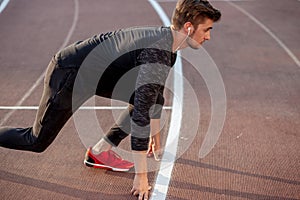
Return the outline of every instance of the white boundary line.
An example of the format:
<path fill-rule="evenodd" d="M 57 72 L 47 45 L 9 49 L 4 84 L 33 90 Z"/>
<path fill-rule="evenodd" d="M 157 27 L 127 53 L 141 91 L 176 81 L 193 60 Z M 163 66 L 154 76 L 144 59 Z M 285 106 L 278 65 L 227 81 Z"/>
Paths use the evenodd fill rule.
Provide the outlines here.
<path fill-rule="evenodd" d="M 0 5 L 0 13 L 3 11 L 9 2 L 9 0 L 3 0 L 1 4 Z"/>
<path fill-rule="evenodd" d="M 253 21 L 259 26 L 275 40 L 284 50 L 292 59 L 296 64 L 299 68 L 300 66 L 300 61 L 298 59 L 292 52 L 277 36 L 268 28 L 260 21 L 248 12 L 242 8 L 235 4 L 231 2 L 227 1 L 227 3 L 241 12 Z"/>
<path fill-rule="evenodd" d="M 178 140 L 179 138 L 180 129 L 182 116 L 183 89 L 182 68 L 182 64 L 180 54 L 178 51 L 177 61 L 174 67 L 175 72 L 174 75 L 174 93 L 172 109 L 171 120 L 167 138 L 166 143 L 166 147 L 165 151 L 168 152 L 168 157 L 167 159 L 164 153 L 162 160 L 168 160 L 168 162 L 161 162 L 160 169 L 158 173 L 151 197 L 151 200 L 162 200 L 166 199 L 167 194 L 170 181 L 175 161 L 176 157 Z M 159 15 L 165 26 L 169 26 L 171 24 L 169 18 L 159 4 L 154 0 L 148 0 L 157 13 Z"/>
<path fill-rule="evenodd" d="M 74 31 L 78 20 L 79 10 L 79 5 L 78 0 L 74 0 L 74 16 L 71 28 L 70 29 L 62 45 L 59 49 L 60 49 L 66 46 L 70 39 Z M 21 106 L 24 102 L 32 93 L 38 86 L 43 80 L 43 79 L 45 75 L 46 71 L 44 71 L 32 86 L 24 95 L 15 105 L 15 107 Z M 13 109 L 8 112 L 1 121 L 0 124 L 1 127 L 17 109 Z"/>
<path fill-rule="evenodd" d="M 125 109 L 128 107 L 126 106 L 83 106 L 78 109 L 80 110 L 120 110 Z M 0 110 L 36 110 L 40 107 L 36 106 L 0 106 Z M 163 109 L 166 110 L 172 110 L 172 107 L 170 106 L 164 106 Z"/>

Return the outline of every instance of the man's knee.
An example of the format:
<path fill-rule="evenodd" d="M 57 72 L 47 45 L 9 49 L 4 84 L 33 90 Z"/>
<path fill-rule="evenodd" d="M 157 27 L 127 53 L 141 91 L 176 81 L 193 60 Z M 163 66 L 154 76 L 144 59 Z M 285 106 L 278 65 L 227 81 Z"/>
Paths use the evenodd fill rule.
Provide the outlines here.
<path fill-rule="evenodd" d="M 40 144 L 38 145 L 33 145 L 33 149 L 32 147 L 31 151 L 37 153 L 42 153 L 47 149 L 49 145 L 47 146 Z"/>
<path fill-rule="evenodd" d="M 55 136 L 50 137 L 46 137 L 46 138 L 40 135 L 38 138 L 36 138 L 35 142 L 31 145 L 32 147 L 31 151 L 38 153 L 42 153 L 43 152 L 51 145 L 55 138 Z"/>

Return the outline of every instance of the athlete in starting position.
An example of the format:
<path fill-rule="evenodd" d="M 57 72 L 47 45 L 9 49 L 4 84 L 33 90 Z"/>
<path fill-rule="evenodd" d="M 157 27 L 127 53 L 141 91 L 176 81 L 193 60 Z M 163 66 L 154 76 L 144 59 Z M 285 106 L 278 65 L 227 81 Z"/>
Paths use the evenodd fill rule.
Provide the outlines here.
<path fill-rule="evenodd" d="M 150 131 L 150 121 L 152 132 L 156 133 L 159 128 L 159 120 L 164 99 L 163 94 L 165 81 L 171 68 L 174 64 L 176 59 L 176 51 L 188 47 L 198 49 L 205 41 L 210 39 L 210 32 L 214 23 L 220 19 L 221 13 L 205 0 L 178 0 L 172 19 L 172 25 L 168 27 L 139 27 L 124 29 L 113 32 L 98 35 L 83 41 L 77 42 L 56 53 L 48 66 L 44 82 L 44 90 L 33 126 L 28 128 L 16 128 L 0 127 L 0 146 L 7 148 L 37 152 L 43 152 L 53 141 L 62 128 L 75 111 L 88 99 L 94 95 L 124 101 L 129 103 L 128 109 L 123 112 L 104 138 L 99 141 L 94 147 L 88 149 L 84 161 L 87 166 L 105 168 L 120 171 L 126 171 L 135 166 L 135 176 L 131 193 L 141 199 L 148 199 L 150 187 L 148 183 L 146 158 L 149 145 Z M 117 146 L 131 132 L 131 142 L 134 164 L 123 159 L 111 150 L 111 146 Z M 130 78 L 123 91 L 114 93 L 114 89 L 121 78 L 130 72 Z M 159 144 L 155 138 L 157 148 Z M 156 148 L 151 151 L 160 150 Z"/>

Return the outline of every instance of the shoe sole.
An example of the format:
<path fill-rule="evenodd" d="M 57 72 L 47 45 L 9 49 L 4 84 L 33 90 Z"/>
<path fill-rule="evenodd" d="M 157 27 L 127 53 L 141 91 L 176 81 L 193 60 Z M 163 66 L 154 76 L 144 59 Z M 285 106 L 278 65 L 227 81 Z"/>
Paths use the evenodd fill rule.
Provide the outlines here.
<path fill-rule="evenodd" d="M 101 164 L 97 164 L 89 162 L 85 160 L 84 159 L 84 164 L 89 167 L 98 168 L 109 170 L 113 171 L 122 172 L 126 172 L 130 170 L 131 169 L 126 169 L 116 168 L 109 166 Z"/>

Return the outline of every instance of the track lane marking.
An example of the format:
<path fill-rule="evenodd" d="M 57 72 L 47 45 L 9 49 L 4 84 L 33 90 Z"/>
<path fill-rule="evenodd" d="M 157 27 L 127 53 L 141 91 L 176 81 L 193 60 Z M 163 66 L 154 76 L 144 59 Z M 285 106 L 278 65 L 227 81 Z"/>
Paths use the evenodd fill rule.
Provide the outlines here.
<path fill-rule="evenodd" d="M 4 10 L 9 2 L 9 0 L 3 0 L 1 4 L 0 5 L 0 13 Z"/>
<path fill-rule="evenodd" d="M 80 110 L 118 110 L 127 109 L 127 106 L 83 106 L 78 109 Z M 38 110 L 39 107 L 37 106 L 0 106 L 0 110 Z M 170 106 L 164 106 L 163 109 L 166 110 L 172 110 L 172 107 Z"/>
<path fill-rule="evenodd" d="M 168 160 L 168 162 L 161 162 L 160 169 L 156 178 L 155 184 L 154 185 L 152 194 L 150 200 L 162 200 L 166 199 L 167 194 L 172 173 L 176 157 L 177 150 L 177 146 L 179 138 L 180 129 L 182 117 L 183 88 L 182 69 L 182 64 L 181 59 L 180 52 L 178 52 L 177 60 L 174 67 L 174 92 L 172 109 L 170 126 L 165 146 L 165 152 L 168 152 L 168 154 L 163 154 L 162 160 Z M 164 25 L 167 26 L 171 25 L 169 18 L 159 4 L 154 0 L 148 0 L 151 5 L 155 10 L 162 20 Z"/>
<path fill-rule="evenodd" d="M 295 63 L 299 68 L 300 66 L 300 62 L 296 56 L 293 53 L 278 37 L 268 28 L 260 21 L 255 17 L 245 10 L 239 6 L 231 2 L 227 1 L 227 3 L 241 12 L 245 15 L 250 19 L 253 21 L 267 33 L 278 43 L 291 58 Z"/>

